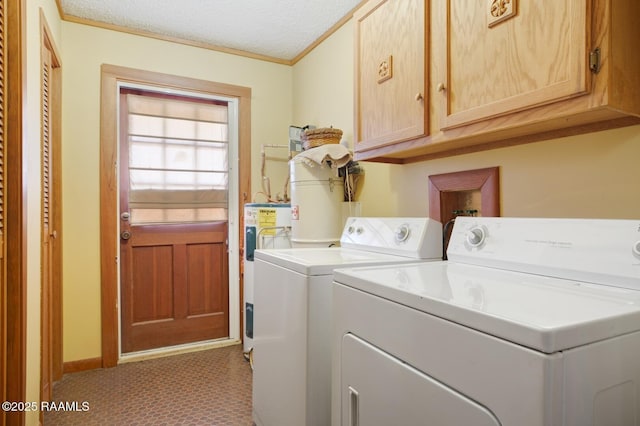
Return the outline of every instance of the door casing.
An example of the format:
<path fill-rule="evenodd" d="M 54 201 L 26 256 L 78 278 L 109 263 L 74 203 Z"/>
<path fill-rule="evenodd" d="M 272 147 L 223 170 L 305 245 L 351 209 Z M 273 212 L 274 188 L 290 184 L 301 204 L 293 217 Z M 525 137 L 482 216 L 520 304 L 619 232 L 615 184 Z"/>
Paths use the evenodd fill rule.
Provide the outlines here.
<path fill-rule="evenodd" d="M 2 358 L 2 401 L 26 401 L 27 341 L 26 331 L 27 327 L 26 305 L 27 297 L 27 191 L 24 171 L 26 166 L 27 139 L 25 130 L 26 110 L 26 0 L 3 0 L 0 6 L 4 18 L 0 23 L 4 37 L 0 42 L 3 60 L 0 69 L 4 82 L 11 81 L 2 92 L 1 104 L 4 110 L 2 145 L 2 152 L 5 167 L 1 171 L 4 189 L 2 196 L 5 215 L 2 221 L 2 248 L 0 280 L 2 294 L 0 312 L 7 322 L 3 324 L 1 348 Z M 20 425 L 25 423 L 25 411 L 1 411 L 0 416 L 0 424 Z"/>
<path fill-rule="evenodd" d="M 116 365 L 120 356 L 119 341 L 119 315 L 118 288 L 119 268 L 118 261 L 118 197 L 119 193 L 117 168 L 118 152 L 118 99 L 119 85 L 164 87 L 168 90 L 183 93 L 187 92 L 228 98 L 235 103 L 238 124 L 237 135 L 237 151 L 229 160 L 230 175 L 232 171 L 237 175 L 236 190 L 229 193 L 230 212 L 229 223 L 229 267 L 230 339 L 239 339 L 241 335 L 240 315 L 242 303 L 240 280 L 240 225 L 242 221 L 243 205 L 250 195 L 251 107 L 251 88 L 243 87 L 104 64 L 101 69 L 101 129 L 100 170 L 101 282 L 102 352 L 102 367 L 112 367 Z M 231 213 L 233 205 L 236 211 Z"/>

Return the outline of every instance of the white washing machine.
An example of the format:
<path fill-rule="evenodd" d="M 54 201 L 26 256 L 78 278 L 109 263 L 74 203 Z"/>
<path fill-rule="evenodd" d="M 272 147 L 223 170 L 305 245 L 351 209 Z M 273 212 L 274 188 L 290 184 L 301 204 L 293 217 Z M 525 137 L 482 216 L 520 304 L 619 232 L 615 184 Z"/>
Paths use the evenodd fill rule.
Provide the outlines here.
<path fill-rule="evenodd" d="M 341 237 L 341 247 L 325 248 L 300 248 L 269 250 L 256 250 L 255 255 L 255 282 L 253 402 L 253 418 L 256 425 L 279 426 L 329 425 L 331 416 L 330 398 L 331 390 L 331 291 L 334 269 L 338 267 L 377 264 L 396 264 L 414 262 L 424 259 L 440 260 L 442 256 L 442 227 L 440 223 L 424 218 L 373 218 L 353 217 L 348 219 Z"/>
<path fill-rule="evenodd" d="M 334 308 L 332 414 L 332 425 L 516 425 L 619 426 L 640 425 L 640 221 L 488 218 L 457 217 L 445 262 L 341 269 L 335 272 L 333 299 Z"/>

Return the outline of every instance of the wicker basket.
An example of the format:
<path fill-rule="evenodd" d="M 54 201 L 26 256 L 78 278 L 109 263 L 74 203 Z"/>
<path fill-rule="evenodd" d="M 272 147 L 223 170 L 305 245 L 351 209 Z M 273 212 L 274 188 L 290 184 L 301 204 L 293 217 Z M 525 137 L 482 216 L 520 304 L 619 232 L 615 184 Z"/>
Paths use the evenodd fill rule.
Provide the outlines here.
<path fill-rule="evenodd" d="M 306 150 L 327 144 L 338 144 L 342 138 L 343 131 L 339 129 L 329 128 L 317 128 L 319 129 L 307 130 L 302 134 L 303 149 Z"/>

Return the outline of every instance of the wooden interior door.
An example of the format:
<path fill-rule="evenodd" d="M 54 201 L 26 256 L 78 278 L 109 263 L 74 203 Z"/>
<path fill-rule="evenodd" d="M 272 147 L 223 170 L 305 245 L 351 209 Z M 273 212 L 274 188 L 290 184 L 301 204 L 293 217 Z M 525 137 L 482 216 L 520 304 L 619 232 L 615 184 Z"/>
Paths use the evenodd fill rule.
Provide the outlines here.
<path fill-rule="evenodd" d="M 121 228 L 123 235 L 121 239 L 121 340 L 123 353 L 170 346 L 186 343 L 228 337 L 228 261 L 226 245 L 227 237 L 227 221 L 217 223 L 149 225 L 133 226 L 125 223 Z"/>
<path fill-rule="evenodd" d="M 5 254 L 6 241 L 5 218 L 4 212 L 6 208 L 5 197 L 5 191 L 0 191 L 0 299 L 0 318 L 2 318 L 0 325 L 0 401 L 7 401 L 7 362 L 8 358 L 7 343 L 7 292 Z M 4 39 L 0 39 L 0 87 L 4 88 L 0 92 L 0 110 L 5 111 L 6 97 L 4 87 L 6 79 L 5 60 L 5 44 Z M 0 118 L 0 186 L 5 189 L 5 167 L 4 163 L 5 159 L 5 121 L 4 116 Z M 6 425 L 6 412 L 0 411 L 0 424 Z M 5 6 L 4 1 L 0 1 L 0 16 L 4 16 L 5 10 Z M 0 32 L 5 34 L 5 21 L 3 18 L 0 22 Z"/>
<path fill-rule="evenodd" d="M 46 22 L 42 19 L 41 66 L 41 173 L 42 179 L 41 202 L 41 361 L 41 399 L 45 401 L 51 400 L 53 382 L 61 377 L 62 371 L 61 280 L 61 246 L 57 236 L 61 220 L 60 207 L 60 99 L 60 64 L 54 49 Z"/>
<path fill-rule="evenodd" d="M 149 90 L 122 88 L 120 107 L 120 279 L 121 301 L 121 351 L 126 353 L 229 337 L 228 199 L 228 157 L 227 106 L 225 102 L 162 94 Z"/>

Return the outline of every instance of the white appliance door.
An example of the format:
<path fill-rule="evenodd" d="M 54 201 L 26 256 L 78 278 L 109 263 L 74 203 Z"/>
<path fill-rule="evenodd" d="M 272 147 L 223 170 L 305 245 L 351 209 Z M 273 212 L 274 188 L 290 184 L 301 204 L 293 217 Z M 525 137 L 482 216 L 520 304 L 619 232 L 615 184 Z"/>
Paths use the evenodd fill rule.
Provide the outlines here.
<path fill-rule="evenodd" d="M 346 426 L 430 425 L 447 426 L 473 425 L 478 426 L 499 426 L 500 422 L 490 411 L 470 399 L 426 375 L 407 364 L 351 334 L 346 334 L 343 338 L 341 360 L 342 364 L 340 392 L 341 404 L 341 425 Z"/>

